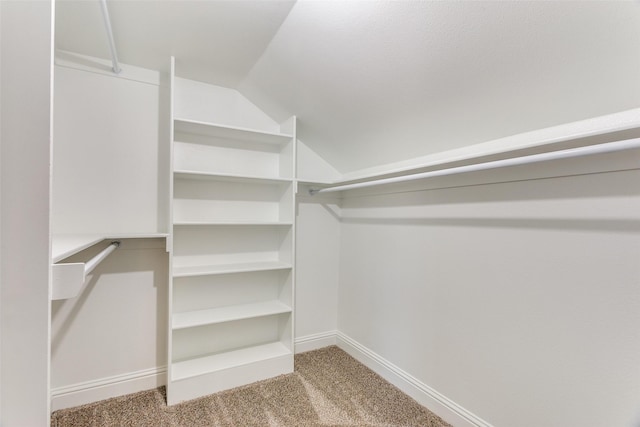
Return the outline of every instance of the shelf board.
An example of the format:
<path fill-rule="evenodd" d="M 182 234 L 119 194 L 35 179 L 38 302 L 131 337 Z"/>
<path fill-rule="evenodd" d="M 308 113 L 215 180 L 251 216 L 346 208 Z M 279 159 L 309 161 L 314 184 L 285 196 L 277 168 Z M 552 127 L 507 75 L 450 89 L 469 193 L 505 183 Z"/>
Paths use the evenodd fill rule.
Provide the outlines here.
<path fill-rule="evenodd" d="M 102 234 L 54 234 L 52 237 L 52 262 L 55 263 L 82 251 L 104 240 L 140 238 L 165 238 L 169 235 L 166 233 L 104 233 Z"/>
<path fill-rule="evenodd" d="M 299 178 L 296 180 L 298 184 L 312 186 L 319 185 L 326 186 L 333 185 L 337 183 L 341 183 L 339 181 L 320 180 L 304 179 Z"/>
<path fill-rule="evenodd" d="M 235 263 L 233 264 L 208 265 L 198 266 L 173 266 L 173 277 L 185 277 L 211 275 L 250 272 L 259 271 L 282 270 L 293 268 L 291 264 L 278 261 L 271 261 L 269 262 Z"/>
<path fill-rule="evenodd" d="M 266 184 L 270 184 L 291 183 L 293 179 L 277 177 L 269 177 L 245 175 L 220 173 L 196 171 L 192 170 L 174 170 L 174 179 L 195 180 L 207 180 L 233 182 L 257 184 L 263 183 Z"/>
<path fill-rule="evenodd" d="M 226 138 L 272 144 L 283 144 L 289 142 L 293 137 L 293 135 L 271 132 L 262 131 L 248 128 L 230 126 L 212 123 L 175 118 L 174 121 L 174 131 L 177 133 L 184 133 L 214 137 L 221 138 Z"/>
<path fill-rule="evenodd" d="M 226 369 L 258 362 L 269 359 L 291 355 L 291 351 L 284 345 L 280 342 L 273 342 L 271 343 L 225 352 L 206 356 L 173 363 L 172 366 L 172 381 L 177 381 L 196 376 L 203 375 Z"/>
<path fill-rule="evenodd" d="M 174 221 L 174 226 L 244 226 L 291 226 L 293 222 L 289 221 L 271 221 L 249 220 L 229 220 L 227 221 L 223 220 L 201 221 L 184 221 L 180 220 L 178 221 Z"/>
<path fill-rule="evenodd" d="M 222 307 L 210 309 L 192 311 L 173 314 L 172 327 L 173 330 L 181 329 L 245 319 L 288 313 L 292 311 L 291 307 L 278 300 L 253 303 Z"/>

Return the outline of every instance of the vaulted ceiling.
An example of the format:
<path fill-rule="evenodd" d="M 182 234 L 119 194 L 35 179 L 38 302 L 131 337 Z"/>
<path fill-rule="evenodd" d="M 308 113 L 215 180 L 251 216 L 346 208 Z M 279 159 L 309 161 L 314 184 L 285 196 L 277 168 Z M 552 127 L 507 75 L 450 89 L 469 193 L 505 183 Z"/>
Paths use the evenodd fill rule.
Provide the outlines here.
<path fill-rule="evenodd" d="M 165 69 L 171 54 L 180 59 L 182 76 L 237 89 L 279 122 L 294 113 L 299 117 L 299 138 L 343 173 L 349 171 L 482 142 L 530 130 L 640 107 L 640 3 L 633 1 L 546 1 L 463 1 L 447 2 L 425 1 L 176 1 L 109 1 L 109 7 L 121 62 L 153 69 Z M 56 44 L 58 48 L 108 59 L 109 55 L 97 1 L 57 1 Z"/>
<path fill-rule="evenodd" d="M 124 63 L 156 70 L 168 70 L 170 56 L 174 55 L 180 60 L 183 77 L 234 88 L 243 80 L 260 57 L 294 5 L 296 0 L 261 1 L 257 0 L 222 1 L 154 0 L 107 0 L 119 60 Z M 105 59 L 111 58 L 99 0 L 56 0 L 56 48 Z"/>

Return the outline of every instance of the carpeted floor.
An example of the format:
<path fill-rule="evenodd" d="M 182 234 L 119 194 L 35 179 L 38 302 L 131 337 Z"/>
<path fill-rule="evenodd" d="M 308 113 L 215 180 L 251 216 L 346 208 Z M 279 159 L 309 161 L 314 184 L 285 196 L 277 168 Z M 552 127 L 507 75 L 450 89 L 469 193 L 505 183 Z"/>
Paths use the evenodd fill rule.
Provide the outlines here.
<path fill-rule="evenodd" d="M 208 426 L 242 427 L 257 426 L 332 426 L 336 427 L 363 426 L 407 427 L 412 426 L 435 427 L 447 427 L 451 426 L 388 383 L 376 374 L 335 346 L 295 355 L 295 372 L 169 407 L 165 403 L 164 388 L 146 391 L 73 408 L 56 411 L 52 415 L 52 427 L 101 427 L 114 426 L 185 427 Z"/>

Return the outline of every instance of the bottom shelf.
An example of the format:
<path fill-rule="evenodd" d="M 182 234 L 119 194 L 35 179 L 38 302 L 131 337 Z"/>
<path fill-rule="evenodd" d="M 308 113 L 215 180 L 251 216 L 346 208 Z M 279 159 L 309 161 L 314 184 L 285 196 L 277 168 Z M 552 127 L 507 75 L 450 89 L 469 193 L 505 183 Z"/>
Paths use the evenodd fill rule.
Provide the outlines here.
<path fill-rule="evenodd" d="M 221 391 L 293 372 L 294 366 L 294 357 L 292 351 L 280 342 L 275 342 L 266 344 L 179 362 L 172 364 L 172 378 L 167 385 L 167 405 L 173 405 L 188 400 L 200 397 Z"/>
<path fill-rule="evenodd" d="M 178 362 L 172 364 L 172 381 L 177 381 L 195 376 L 208 374 L 214 372 L 277 357 L 291 355 L 293 352 L 280 342 L 274 342 L 265 344 L 216 354 L 187 360 Z"/>

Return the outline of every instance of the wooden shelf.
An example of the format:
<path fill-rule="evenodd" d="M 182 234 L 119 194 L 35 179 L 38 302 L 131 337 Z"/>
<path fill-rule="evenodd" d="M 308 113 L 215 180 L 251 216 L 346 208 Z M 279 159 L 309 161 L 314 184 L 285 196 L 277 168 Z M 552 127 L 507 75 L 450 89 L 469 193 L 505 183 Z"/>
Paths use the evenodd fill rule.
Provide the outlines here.
<path fill-rule="evenodd" d="M 52 262 L 55 263 L 67 258 L 104 240 L 142 238 L 165 238 L 169 235 L 165 233 L 106 233 L 102 234 L 74 234 L 52 235 Z"/>
<path fill-rule="evenodd" d="M 185 133 L 220 138 L 234 139 L 280 145 L 289 142 L 294 136 L 280 133 L 268 132 L 246 128 L 229 126 L 197 121 L 176 118 L 174 121 L 174 131 L 177 133 Z"/>
<path fill-rule="evenodd" d="M 173 277 L 185 277 L 211 275 L 236 273 L 292 269 L 292 264 L 276 261 L 272 261 L 270 262 L 236 263 L 232 264 L 211 265 L 197 266 L 174 266 L 173 271 Z"/>
<path fill-rule="evenodd" d="M 276 184 L 291 183 L 293 180 L 289 178 L 275 177 L 269 177 L 221 173 L 205 172 L 190 170 L 174 170 L 174 179 L 197 180 L 207 180 L 232 182 L 258 184 Z"/>
<path fill-rule="evenodd" d="M 199 326 L 245 319 L 259 317 L 288 313 L 292 311 L 291 307 L 277 300 L 238 305 L 178 313 L 173 314 L 172 326 L 173 330 L 181 329 Z"/>
<path fill-rule="evenodd" d="M 284 356 L 290 356 L 292 351 L 280 342 L 275 342 L 264 344 L 236 350 L 187 360 L 178 362 L 172 364 L 172 376 L 171 381 L 177 381 L 188 378 L 203 375 L 222 370 Z"/>

